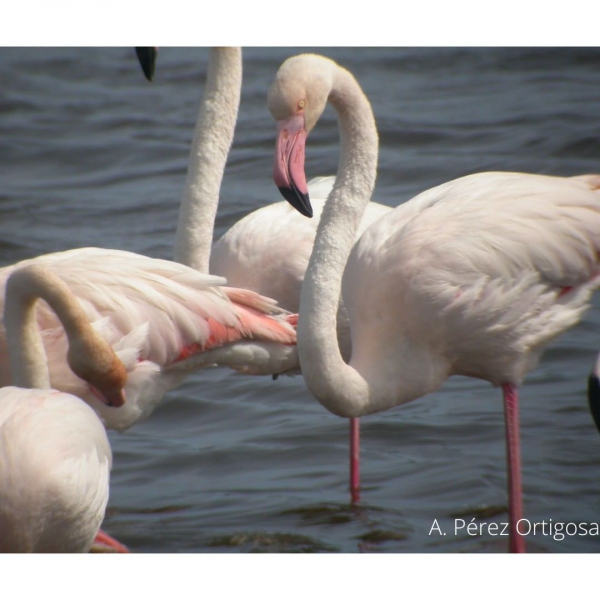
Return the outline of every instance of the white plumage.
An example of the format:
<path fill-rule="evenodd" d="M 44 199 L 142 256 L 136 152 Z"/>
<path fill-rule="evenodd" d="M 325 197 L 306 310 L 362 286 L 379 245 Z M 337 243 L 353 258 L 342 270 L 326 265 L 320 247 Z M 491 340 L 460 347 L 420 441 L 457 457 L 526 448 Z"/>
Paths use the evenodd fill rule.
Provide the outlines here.
<path fill-rule="evenodd" d="M 272 203 L 252 212 L 237 222 L 211 247 L 221 185 L 228 153 L 233 140 L 240 100 L 242 81 L 242 54 L 240 48 L 212 48 L 205 86 L 200 104 L 191 147 L 186 180 L 182 196 L 174 252 L 175 260 L 201 271 L 225 277 L 229 285 L 254 291 L 277 301 L 281 308 L 296 313 L 299 308 L 300 291 L 324 203 L 334 184 L 336 177 L 321 177 L 313 179 L 309 185 L 314 212 L 313 220 L 304 219 L 285 202 Z M 338 333 L 345 357 L 350 357 L 350 337 L 346 312 L 342 304 L 339 315 Z M 367 206 L 357 236 L 369 225 L 391 209 L 380 204 L 371 203 Z M 144 68 L 153 71 L 153 65 L 143 64 Z"/>
<path fill-rule="evenodd" d="M 314 242 L 317 228 L 325 202 L 335 182 L 335 176 L 314 178 L 308 184 L 314 218 L 308 219 L 301 215 L 286 202 L 278 202 L 254 211 L 233 225 L 213 246 L 210 262 L 210 272 L 225 277 L 230 284 L 256 291 L 276 300 L 281 307 L 294 313 L 299 311 L 300 291 Z M 346 310 L 342 302 L 337 317 L 337 334 L 343 356 L 348 360 L 351 353 L 350 332 Z M 370 202 L 357 230 L 357 238 L 374 222 L 390 211 L 390 207 Z"/>
<path fill-rule="evenodd" d="M 212 246 L 214 224 L 219 201 L 220 189 L 228 153 L 232 143 L 240 100 L 242 80 L 242 56 L 240 48 L 212 48 L 205 87 L 196 122 L 179 214 L 174 253 L 175 260 L 204 272 L 209 272 L 226 277 L 230 285 L 260 293 L 276 300 L 283 309 L 298 312 L 301 288 L 324 203 L 335 181 L 335 177 L 324 177 L 312 180 L 309 185 L 315 216 L 310 221 L 303 218 L 282 201 L 254 211 L 239 221 Z M 346 310 L 341 301 L 337 317 L 337 335 L 343 357 L 348 360 L 351 352 L 350 335 Z M 366 209 L 359 229 L 359 233 L 391 208 L 371 202 Z M 155 49 L 138 53 L 144 72 L 149 79 L 154 71 Z M 351 472 L 355 473 L 351 486 L 356 491 L 358 487 L 358 468 L 351 444 Z M 358 440 L 358 421 L 351 422 L 351 440 Z"/>
<path fill-rule="evenodd" d="M 287 314 L 277 308 L 274 302 L 251 292 L 221 287 L 224 279 L 204 275 L 180 264 L 116 250 L 85 248 L 41 256 L 0 270 L 0 307 L 4 300 L 4 282 L 15 269 L 31 264 L 42 265 L 59 276 L 77 297 L 89 320 L 112 345 L 128 371 L 125 405 L 119 408 L 109 407 L 99 400 L 84 382 L 73 373 L 65 361 L 67 343 L 63 329 L 53 312 L 41 301 L 38 307 L 38 323 L 42 332 L 48 360 L 52 386 L 80 397 L 90 404 L 109 428 L 126 429 L 139 419 L 148 416 L 166 392 L 176 386 L 188 372 L 205 366 L 220 365 L 255 374 L 281 373 L 297 367 L 294 330 Z M 11 383 L 4 329 L 0 326 L 0 385 Z"/>
<path fill-rule="evenodd" d="M 105 430 L 94 411 L 80 399 L 72 395 L 51 389 L 48 368 L 35 311 L 39 298 L 45 298 L 65 328 L 69 342 L 68 363 L 90 382 L 98 382 L 106 399 L 122 399 L 124 369 L 110 346 L 91 326 L 73 294 L 59 277 L 36 264 L 13 272 L 6 285 L 5 315 L 13 379 L 22 387 L 7 386 L 0 389 L 0 552 L 84 552 L 89 550 L 99 530 L 108 499 L 112 455 Z"/>
<path fill-rule="evenodd" d="M 537 363 L 545 344 L 577 322 L 589 305 L 591 293 L 599 286 L 598 253 L 600 249 L 600 177 L 564 178 L 514 173 L 483 173 L 464 177 L 428 190 L 398 208 L 368 229 L 350 253 L 343 281 L 343 293 L 349 308 L 353 338 L 358 342 L 350 364 L 361 373 L 382 373 L 405 365 L 407 377 L 400 378 L 393 393 L 378 394 L 364 410 L 382 410 L 422 395 L 438 387 L 449 376 L 455 374 L 477 377 L 498 385 L 509 381 L 517 386 Z M 389 308 L 384 315 L 378 314 L 386 304 Z"/>
<path fill-rule="evenodd" d="M 109 482 L 112 456 L 105 430 L 93 410 L 78 398 L 55 390 L 28 390 L 10 386 L 0 389 L 0 552 L 88 552 L 100 527 L 108 500 Z"/>

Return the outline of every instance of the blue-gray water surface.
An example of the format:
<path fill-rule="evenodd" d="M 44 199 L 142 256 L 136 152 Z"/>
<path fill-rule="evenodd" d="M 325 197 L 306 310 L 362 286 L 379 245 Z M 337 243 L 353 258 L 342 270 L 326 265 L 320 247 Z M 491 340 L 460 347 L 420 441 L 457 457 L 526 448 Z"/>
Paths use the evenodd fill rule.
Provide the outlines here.
<path fill-rule="evenodd" d="M 483 381 L 452 377 L 439 391 L 410 404 L 362 419 L 362 503 L 354 508 L 348 503 L 348 422 L 329 413 L 307 392 L 301 377 L 250 378 L 220 369 L 194 373 L 146 420 L 122 434 L 110 433 L 114 459 L 105 529 L 136 552 L 243 552 L 247 551 L 386 552 L 504 552 L 508 541 L 484 529 L 484 535 L 454 534 L 455 518 L 474 523 L 507 522 L 504 431 L 501 392 Z M 0 49 L 0 266 L 43 253 L 87 246 L 117 248 L 170 259 L 191 138 L 209 59 L 207 48 L 160 49 L 155 82 L 145 82 L 132 49 L 4 49 Z M 473 172 L 500 169 L 567 176 L 600 171 L 600 51 L 593 49 L 485 49 L 317 48 L 354 72 L 373 105 L 380 134 L 380 166 L 374 199 L 392 207 L 439 183 Z M 586 379 L 600 345 L 600 300 L 596 300 L 582 322 L 552 344 L 521 390 L 522 443 L 525 516 L 533 523 L 600 522 L 600 438 L 586 406 Z M 215 234 L 219 235 L 249 211 L 281 199 L 270 178 L 275 127 L 266 107 L 266 91 L 279 65 L 288 56 L 311 49 L 251 48 L 244 51 L 244 81 L 238 125 L 223 184 Z M 336 173 L 339 137 L 334 112 L 328 109 L 307 142 L 307 177 Z M 540 530 L 526 541 L 533 552 L 597 552 L 600 548 L 600 536 L 544 536 Z M 447 535 L 430 532 L 435 519 Z"/>

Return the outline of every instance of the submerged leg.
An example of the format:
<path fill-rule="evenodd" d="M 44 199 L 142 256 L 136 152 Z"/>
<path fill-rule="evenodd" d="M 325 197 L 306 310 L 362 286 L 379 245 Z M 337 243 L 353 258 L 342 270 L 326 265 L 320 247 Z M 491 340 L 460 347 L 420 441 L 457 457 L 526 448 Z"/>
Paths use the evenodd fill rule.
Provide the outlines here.
<path fill-rule="evenodd" d="M 360 422 L 358 418 L 350 418 L 350 482 L 351 502 L 354 504 L 360 501 L 360 471 L 359 467 L 360 455 Z"/>
<path fill-rule="evenodd" d="M 523 518 L 522 499 L 521 468 L 519 423 L 518 391 L 517 386 L 510 384 L 502 384 L 504 400 L 507 452 L 508 482 L 509 504 L 510 538 L 510 552 L 520 553 L 525 552 L 525 545 L 524 538 L 517 532 L 517 523 Z"/>

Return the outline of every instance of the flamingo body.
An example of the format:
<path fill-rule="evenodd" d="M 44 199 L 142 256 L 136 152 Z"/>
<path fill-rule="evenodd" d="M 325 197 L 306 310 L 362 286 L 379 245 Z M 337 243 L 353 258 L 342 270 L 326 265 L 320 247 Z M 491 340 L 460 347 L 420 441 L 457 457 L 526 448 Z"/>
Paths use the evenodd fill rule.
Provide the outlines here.
<path fill-rule="evenodd" d="M 285 201 L 267 205 L 248 214 L 233 225 L 213 246 L 210 259 L 210 273 L 225 277 L 231 285 L 256 291 L 260 289 L 269 297 L 276 299 L 279 305 L 292 312 L 297 312 L 299 304 L 299 292 L 313 244 L 320 209 L 332 188 L 336 177 L 324 177 L 310 181 L 311 198 L 315 198 L 315 209 L 317 219 L 305 219 Z"/>
<path fill-rule="evenodd" d="M 535 367 L 546 344 L 577 322 L 588 307 L 591 295 L 600 283 L 599 257 L 600 253 L 600 176 L 566 178 L 514 173 L 483 173 L 467 176 L 430 189 L 390 212 L 367 230 L 352 249 L 343 278 L 343 296 L 348 309 L 354 349 L 350 365 L 367 377 L 397 383 L 382 387 L 364 410 L 372 413 L 401 404 L 436 389 L 449 375 L 464 375 L 484 379 L 497 386 L 507 382 L 519 386 L 528 371 Z M 403 364 L 402 382 L 390 375 Z"/>
<path fill-rule="evenodd" d="M 0 552 L 87 552 L 91 546 L 102 522 L 108 499 L 110 471 L 112 456 L 105 429 L 92 409 L 78 398 L 55 390 L 22 389 L 10 386 L 0 389 Z"/>
<path fill-rule="evenodd" d="M 274 299 L 283 308 L 294 313 L 298 313 L 301 289 L 323 207 L 335 181 L 335 176 L 315 178 L 308 185 L 314 217 L 307 220 L 286 202 L 278 202 L 254 211 L 233 225 L 213 246 L 210 261 L 210 273 L 225 277 L 230 285 L 249 289 Z M 338 321 L 337 334 L 343 356 L 348 360 L 351 354 L 350 331 L 346 309 L 342 302 L 337 317 Z M 374 222 L 390 211 L 390 207 L 371 202 L 367 207 L 357 233 L 357 238 Z"/>

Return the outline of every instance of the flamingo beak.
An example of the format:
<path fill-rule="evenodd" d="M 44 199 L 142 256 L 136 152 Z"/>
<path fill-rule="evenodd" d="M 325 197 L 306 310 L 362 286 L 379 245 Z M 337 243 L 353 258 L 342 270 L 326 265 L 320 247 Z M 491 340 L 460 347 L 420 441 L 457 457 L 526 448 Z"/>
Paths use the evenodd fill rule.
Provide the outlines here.
<path fill-rule="evenodd" d="M 112 407 L 119 408 L 125 404 L 125 396 L 124 391 L 125 390 L 121 389 L 116 392 L 105 395 L 105 400 L 107 405 Z"/>
<path fill-rule="evenodd" d="M 303 215 L 311 218 L 313 214 L 309 196 L 304 167 L 305 157 L 305 146 L 307 135 L 303 114 L 297 114 L 290 118 L 277 121 L 278 130 L 275 159 L 273 170 L 273 178 L 283 197 L 297 210 Z"/>
<path fill-rule="evenodd" d="M 590 375 L 588 379 L 588 400 L 591 413 L 597 428 L 600 432 L 600 380 L 599 376 L 600 368 L 600 356 L 599 359 L 594 370 Z"/>
<path fill-rule="evenodd" d="M 154 74 L 157 55 L 158 49 L 155 47 L 136 47 L 135 50 L 142 69 L 148 81 L 152 81 Z"/>
<path fill-rule="evenodd" d="M 123 388 L 115 390 L 111 388 L 106 388 L 101 391 L 98 387 L 88 384 L 91 391 L 102 403 L 110 407 L 119 408 L 125 404 L 125 396 Z"/>

